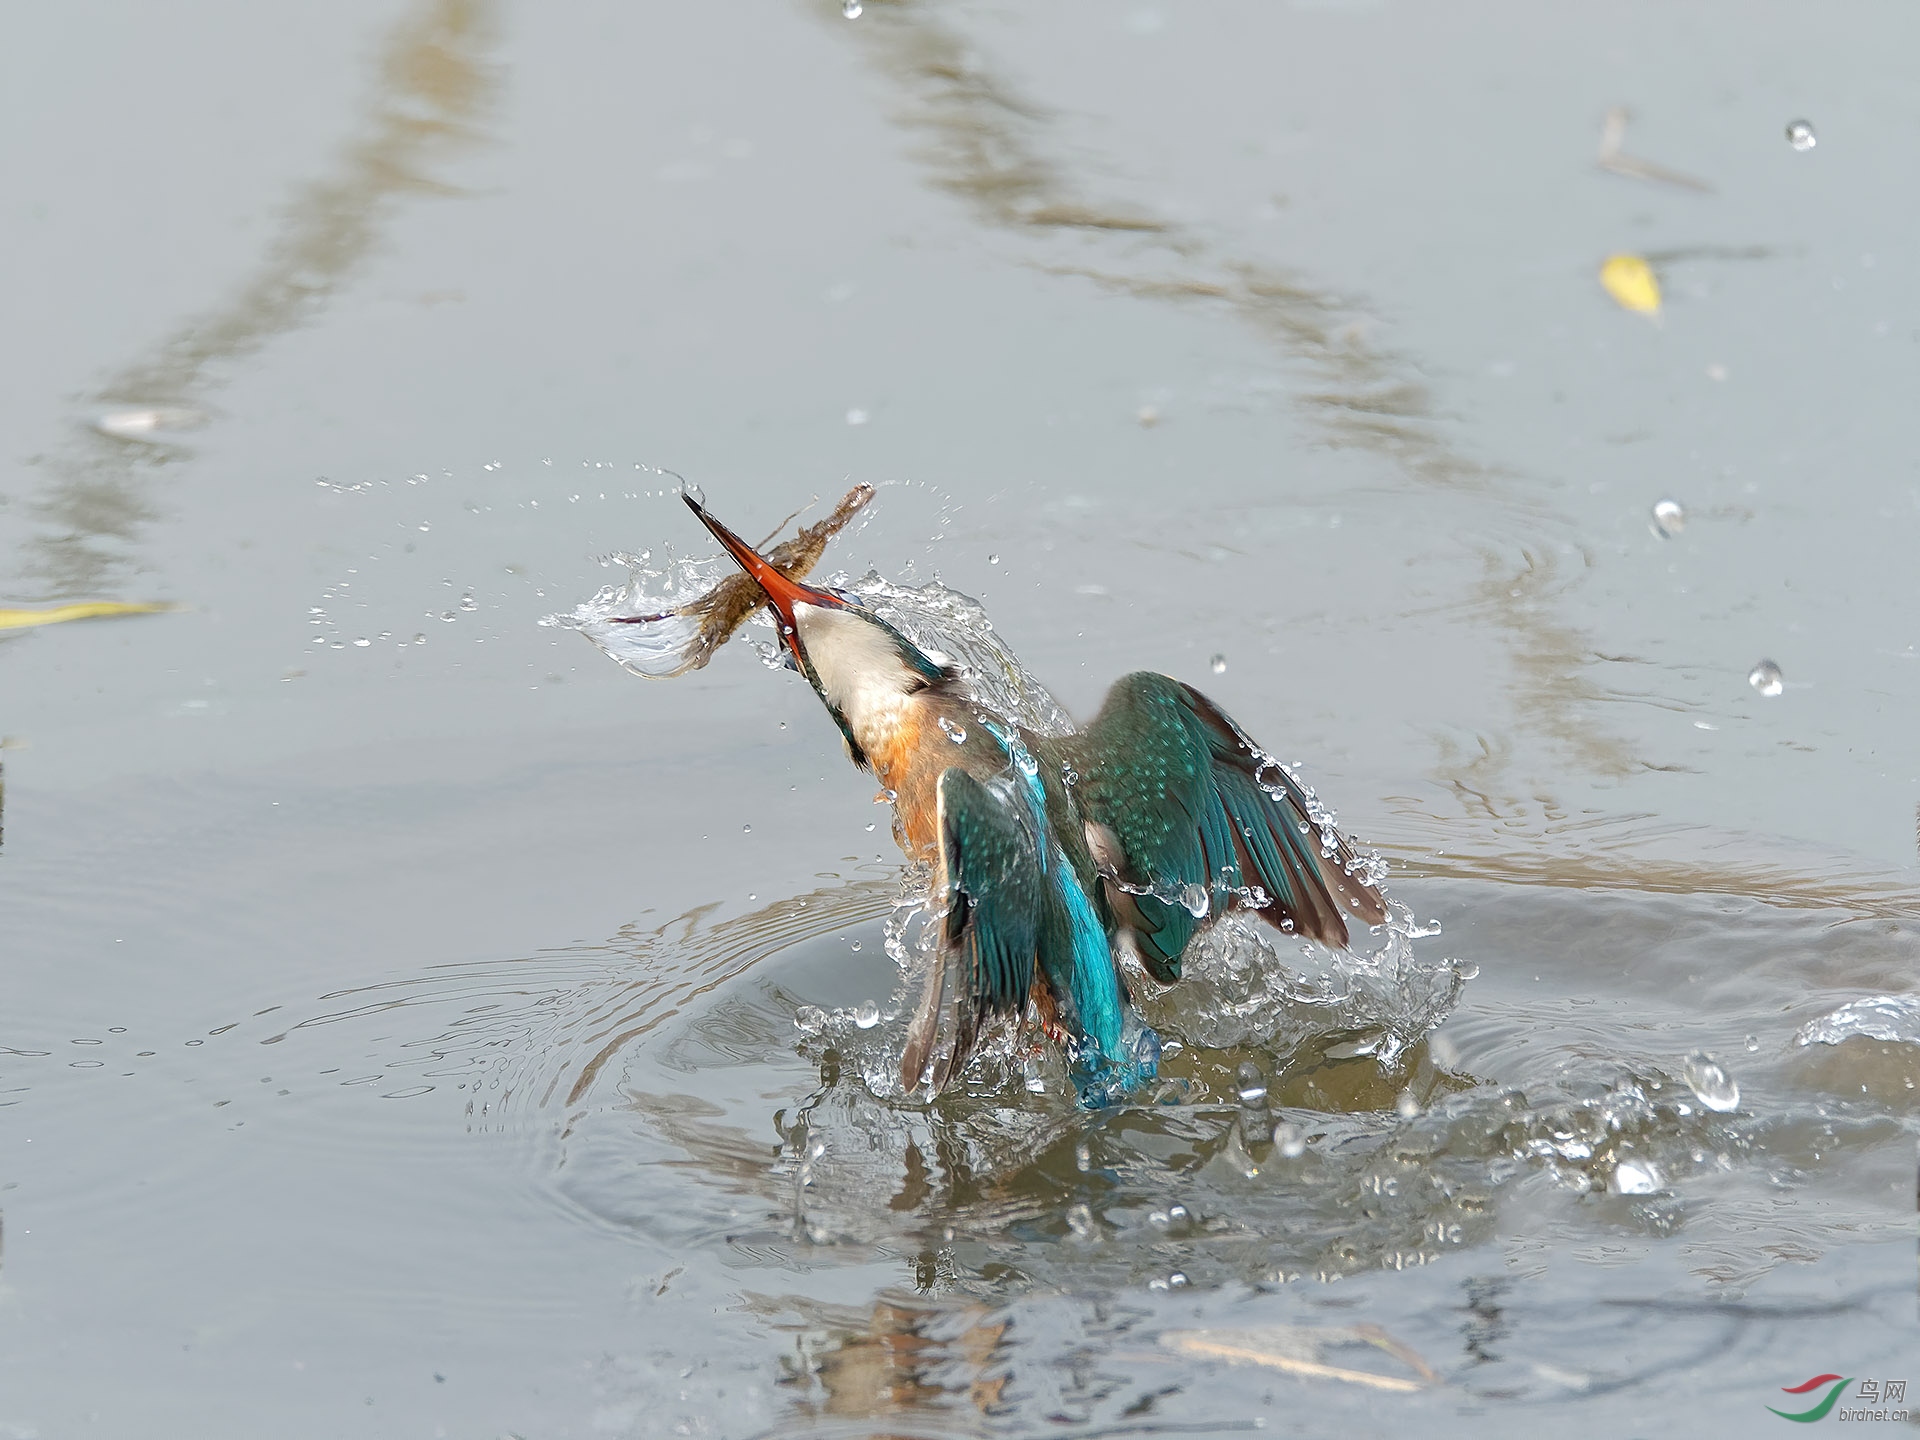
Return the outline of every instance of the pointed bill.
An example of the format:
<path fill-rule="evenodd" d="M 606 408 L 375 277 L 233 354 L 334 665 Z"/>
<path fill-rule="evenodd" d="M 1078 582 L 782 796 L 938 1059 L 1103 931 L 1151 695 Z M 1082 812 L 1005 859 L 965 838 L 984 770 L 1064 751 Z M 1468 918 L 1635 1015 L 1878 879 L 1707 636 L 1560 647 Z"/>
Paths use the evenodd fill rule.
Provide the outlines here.
<path fill-rule="evenodd" d="M 794 606 L 801 604 L 830 608 L 844 608 L 844 602 L 832 594 L 789 578 L 727 527 L 709 514 L 701 503 L 689 495 L 682 494 L 683 500 L 747 574 L 761 588 L 780 623 L 783 641 L 798 659 L 799 654 Z"/>

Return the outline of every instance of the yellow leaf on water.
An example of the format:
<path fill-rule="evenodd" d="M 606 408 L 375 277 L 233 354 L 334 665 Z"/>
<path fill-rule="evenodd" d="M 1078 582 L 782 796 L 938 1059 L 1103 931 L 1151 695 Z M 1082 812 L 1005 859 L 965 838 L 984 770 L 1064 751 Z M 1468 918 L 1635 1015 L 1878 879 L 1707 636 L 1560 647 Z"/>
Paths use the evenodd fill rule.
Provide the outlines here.
<path fill-rule="evenodd" d="M 173 606 L 162 603 L 83 602 L 36 609 L 0 609 L 0 631 L 20 629 L 75 620 L 152 613 L 172 610 Z"/>
<path fill-rule="evenodd" d="M 1600 281 L 1611 297 L 1624 308 L 1637 313 L 1658 314 L 1661 308 L 1661 294 L 1658 280 L 1647 261 L 1637 255 L 1615 254 L 1604 262 L 1599 273 Z"/>

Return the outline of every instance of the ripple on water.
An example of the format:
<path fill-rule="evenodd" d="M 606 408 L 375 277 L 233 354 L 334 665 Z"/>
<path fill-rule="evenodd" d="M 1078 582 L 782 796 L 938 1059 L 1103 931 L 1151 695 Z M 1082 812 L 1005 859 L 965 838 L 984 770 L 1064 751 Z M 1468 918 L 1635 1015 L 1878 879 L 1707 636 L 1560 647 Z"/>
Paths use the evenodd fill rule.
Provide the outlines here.
<path fill-rule="evenodd" d="M 1140 1103 L 1091 1113 L 1074 1108 L 1056 1054 L 1003 1037 L 934 1105 L 903 1102 L 889 1087 L 900 1016 L 871 998 L 887 973 L 849 951 L 845 926 L 790 932 L 771 954 L 726 934 L 742 917 L 698 939 L 702 954 L 740 957 L 716 986 L 674 991 L 643 1031 L 601 1002 L 591 1027 L 568 1023 L 576 1049 L 563 1065 L 574 1101 L 551 1174 L 570 1209 L 724 1266 L 801 1271 L 934 1253 L 942 1294 L 991 1296 L 1016 1272 L 1027 1283 L 1136 1291 L 1179 1270 L 1195 1286 L 1284 1283 L 1421 1267 L 1498 1243 L 1504 1212 L 1519 1206 L 1547 1245 L 1647 1243 L 1686 1233 L 1709 1194 L 1714 1234 L 1745 1225 L 1778 1235 L 1781 1196 L 1834 1182 L 1899 1141 L 1904 1127 L 1882 1107 L 1795 1090 L 1788 1060 L 1744 1053 L 1742 1069 L 1767 1099 L 1724 1110 L 1702 1102 L 1722 1089 L 1632 1024 L 1613 1027 L 1604 1046 L 1571 1048 L 1521 1088 L 1502 1082 L 1508 1062 L 1468 1037 L 1459 1069 L 1442 1068 L 1418 1039 L 1389 1055 L 1330 1009 L 1327 1029 L 1248 1037 L 1234 1045 L 1170 1044 L 1160 1088 Z M 1800 1233 L 1782 1254 L 1839 1242 L 1848 1226 L 1869 1237 L 1898 1220 L 1861 1200 Z M 1715 1272 L 1746 1281 L 1781 1262 L 1757 1246 Z M 884 945 L 883 893 L 870 886 L 862 929 Z M 588 1031 L 623 1043 L 583 1066 Z M 1564 1000 L 1543 994 L 1533 1004 L 1544 1018 Z M 1649 944 L 1668 917 L 1645 916 Z"/>
<path fill-rule="evenodd" d="M 1911 1185 L 1912 1105 L 1889 1100 L 1858 1047 L 1920 1055 L 1902 1027 L 1912 1007 L 1898 995 L 1828 1001 L 1797 1044 L 1744 1039 L 1809 981 L 1788 959 L 1817 938 L 1825 973 L 1873 973 L 1913 937 L 1692 898 L 1607 897 L 1521 886 L 1480 887 L 1447 936 L 1483 973 L 1464 993 L 1455 968 L 1422 957 L 1395 1003 L 1411 1038 L 1387 1046 L 1386 990 L 1347 986 L 1333 1004 L 1274 1005 L 1214 1046 L 1200 1036 L 1223 992 L 1200 984 L 1170 1017 L 1162 1086 L 1139 1103 L 1090 1113 L 1073 1107 L 1056 1054 L 1003 1039 L 937 1104 L 906 1103 L 870 1078 L 897 1046 L 896 970 L 872 958 L 886 948 L 912 961 L 898 874 L 878 872 L 742 915 L 629 926 L 601 943 L 430 971 L 225 1025 L 206 1045 L 245 1046 L 298 1091 L 323 1058 L 328 1094 L 407 1106 L 447 1103 L 448 1128 L 522 1143 L 540 1191 L 567 1217 L 685 1267 L 678 1281 L 796 1332 L 806 1393 L 852 1395 L 868 1365 L 910 1335 L 928 1358 L 990 1384 L 1010 1314 L 1082 1331 L 1104 1311 L 1118 1317 L 1101 1344 L 1157 1345 L 1161 1328 L 1191 1329 L 1197 1304 L 1222 1328 L 1237 1325 L 1234 1296 L 1384 1280 L 1404 1299 L 1448 1274 L 1444 1309 L 1557 1316 L 1566 1337 L 1528 1341 L 1557 1373 L 1582 1373 L 1578 1336 L 1597 1340 L 1585 1268 L 1556 1281 L 1555 1255 L 1611 1266 L 1685 1256 L 1694 1283 L 1740 1290 L 1778 1266 L 1898 1233 L 1911 1220 L 1882 1179 Z M 1628 975 L 1631 1003 L 1610 1019 L 1601 957 L 1660 953 L 1691 967 L 1709 943 L 1748 957 L 1745 999 L 1712 1018 L 1649 971 Z M 1687 1058 L 1697 1045 L 1741 1092 L 1735 1109 L 1704 1103 L 1722 1089 Z M 1488 1360 L 1512 1393 L 1552 1393 L 1559 1382 Z M 1442 1063 L 1418 1031 L 1458 1000 Z M 824 1284 L 876 1297 L 844 1311 L 801 1293 Z M 1655 1319 L 1669 1337 L 1691 1324 L 1678 1313 Z M 1018 1340 L 1023 1369 L 1049 1341 Z"/>

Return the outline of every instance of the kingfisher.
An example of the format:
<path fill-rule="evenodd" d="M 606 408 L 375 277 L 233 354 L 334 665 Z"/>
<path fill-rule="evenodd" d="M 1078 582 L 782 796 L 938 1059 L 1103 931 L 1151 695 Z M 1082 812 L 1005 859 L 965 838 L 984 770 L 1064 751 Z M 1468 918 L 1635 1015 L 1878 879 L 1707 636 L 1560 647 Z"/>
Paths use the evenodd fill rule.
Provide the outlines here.
<path fill-rule="evenodd" d="M 907 1032 L 899 1073 L 905 1091 L 938 1094 L 958 1075 L 993 1019 L 1031 1022 L 1062 1047 L 1080 1105 L 1091 1108 L 1117 1102 L 1154 1076 L 1160 1043 L 1130 1005 L 1127 958 L 1162 986 L 1178 982 L 1189 943 L 1202 928 L 1231 909 L 1246 910 L 1284 933 L 1345 950 L 1351 922 L 1381 925 L 1387 912 L 1374 864 L 1360 856 L 1290 772 L 1259 748 L 1225 712 L 1191 685 L 1144 670 L 1115 681 L 1093 721 L 1075 733 L 1046 736 L 982 711 L 957 668 L 926 652 L 851 593 L 811 586 L 785 573 L 713 516 L 690 492 L 683 500 L 762 592 L 786 651 L 835 721 L 854 766 L 873 772 L 894 807 L 902 849 L 929 869 L 937 912 L 933 954 Z"/>

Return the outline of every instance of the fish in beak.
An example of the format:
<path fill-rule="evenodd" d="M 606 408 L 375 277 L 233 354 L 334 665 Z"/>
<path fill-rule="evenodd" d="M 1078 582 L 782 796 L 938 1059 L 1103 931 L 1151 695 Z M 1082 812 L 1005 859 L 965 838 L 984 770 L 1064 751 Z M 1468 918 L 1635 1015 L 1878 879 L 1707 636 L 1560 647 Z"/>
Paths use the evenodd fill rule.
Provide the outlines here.
<path fill-rule="evenodd" d="M 710 514 L 699 500 L 683 492 L 682 497 L 687 505 L 763 592 L 768 606 L 775 614 L 783 642 L 804 674 L 808 669 L 801 649 L 795 606 L 806 605 L 829 609 L 847 609 L 846 602 L 832 593 L 791 579 L 751 546 Z"/>

